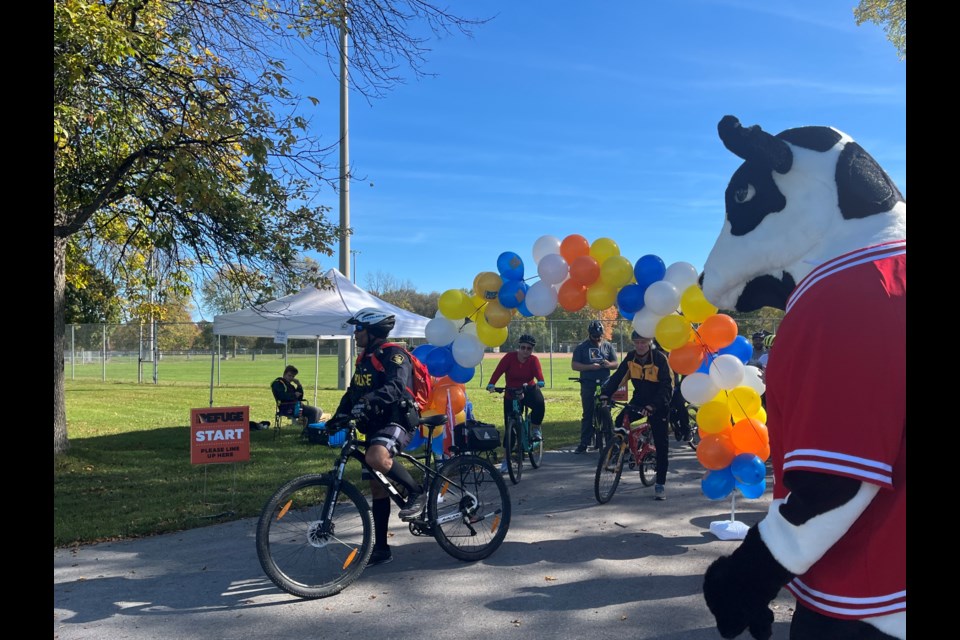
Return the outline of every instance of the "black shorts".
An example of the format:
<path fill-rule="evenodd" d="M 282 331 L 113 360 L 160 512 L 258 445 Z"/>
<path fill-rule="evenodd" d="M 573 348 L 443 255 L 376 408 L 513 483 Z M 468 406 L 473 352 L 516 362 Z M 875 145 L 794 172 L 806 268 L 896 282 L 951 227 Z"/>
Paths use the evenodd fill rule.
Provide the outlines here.
<path fill-rule="evenodd" d="M 366 442 L 370 445 L 377 444 L 385 447 L 393 458 L 400 451 L 405 449 L 412 439 L 412 434 L 396 423 L 390 423 L 373 432 L 366 434 Z M 372 475 L 368 470 L 364 469 L 362 473 L 362 479 L 368 480 L 372 479 Z"/>

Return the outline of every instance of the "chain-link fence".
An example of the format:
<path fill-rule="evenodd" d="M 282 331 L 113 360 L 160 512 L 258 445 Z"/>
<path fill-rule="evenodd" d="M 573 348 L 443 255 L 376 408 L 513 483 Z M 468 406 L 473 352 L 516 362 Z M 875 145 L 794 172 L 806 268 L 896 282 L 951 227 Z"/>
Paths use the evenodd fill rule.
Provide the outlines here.
<path fill-rule="evenodd" d="M 337 356 L 340 341 L 290 339 L 286 345 L 275 344 L 272 338 L 213 336 L 211 323 L 158 323 L 67 325 L 65 337 L 65 375 L 68 380 L 95 380 L 124 382 L 157 383 L 164 379 L 179 382 L 220 382 L 220 363 L 226 361 L 255 363 L 259 360 L 304 362 L 319 357 Z M 545 354 L 570 353 L 586 336 L 586 323 L 582 320 L 556 320 L 539 317 L 519 317 L 509 323 L 507 338 L 501 347 L 486 349 L 495 352 L 513 349 L 520 334 L 531 334 L 537 341 L 536 352 Z M 739 334 L 748 337 L 761 329 L 775 334 L 781 319 L 729 314 L 737 322 Z M 604 322 L 608 330 L 607 337 L 621 354 L 631 349 L 632 324 L 621 317 L 618 321 Z M 409 349 L 425 343 L 426 339 L 405 339 Z"/>

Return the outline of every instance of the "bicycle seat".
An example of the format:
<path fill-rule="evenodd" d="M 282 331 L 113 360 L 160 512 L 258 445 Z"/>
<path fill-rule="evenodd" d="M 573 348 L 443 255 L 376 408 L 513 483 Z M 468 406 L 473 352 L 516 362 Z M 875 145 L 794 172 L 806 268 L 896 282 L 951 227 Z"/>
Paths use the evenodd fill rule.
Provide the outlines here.
<path fill-rule="evenodd" d="M 446 414 L 432 415 L 434 416 L 421 417 L 418 424 L 433 427 L 439 426 L 445 424 L 447 420 Z"/>

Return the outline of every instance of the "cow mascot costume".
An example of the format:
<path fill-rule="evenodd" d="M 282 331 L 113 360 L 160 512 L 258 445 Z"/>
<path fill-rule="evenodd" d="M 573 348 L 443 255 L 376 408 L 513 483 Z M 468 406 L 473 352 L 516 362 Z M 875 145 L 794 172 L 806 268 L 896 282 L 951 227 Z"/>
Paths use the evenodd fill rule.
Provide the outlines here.
<path fill-rule="evenodd" d="M 775 136 L 726 115 L 717 127 L 725 147 L 744 160 L 730 181 L 725 194 L 726 220 L 700 278 L 705 298 L 720 308 L 746 312 L 769 306 L 786 310 L 766 370 L 767 421 L 774 478 L 773 500 L 768 512 L 731 555 L 718 558 L 706 571 L 702 588 L 721 636 L 732 639 L 747 629 L 754 638 L 771 638 L 773 615 L 768 606 L 784 585 L 797 599 L 789 638 L 826 640 L 906 638 L 906 380 L 906 203 L 895 184 L 870 155 L 844 133 L 829 127 L 810 126 L 786 130 Z"/>

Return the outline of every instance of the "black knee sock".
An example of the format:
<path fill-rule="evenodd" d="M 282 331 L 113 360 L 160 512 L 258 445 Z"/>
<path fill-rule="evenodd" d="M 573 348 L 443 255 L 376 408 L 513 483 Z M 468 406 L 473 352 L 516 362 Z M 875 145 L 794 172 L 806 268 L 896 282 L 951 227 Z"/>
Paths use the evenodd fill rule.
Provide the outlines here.
<path fill-rule="evenodd" d="M 390 498 L 382 498 L 380 499 L 373 499 L 371 507 L 374 523 L 375 545 L 373 546 L 382 548 L 387 546 L 387 532 L 388 524 L 391 508 L 391 502 Z"/>
<path fill-rule="evenodd" d="M 407 469 L 400 463 L 395 461 L 390 470 L 385 474 L 387 478 L 398 482 L 408 489 L 408 498 L 414 497 L 422 492 L 420 485 L 414 480 Z"/>

